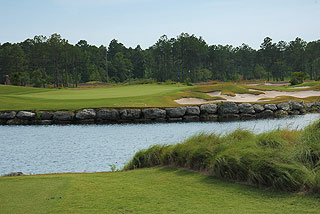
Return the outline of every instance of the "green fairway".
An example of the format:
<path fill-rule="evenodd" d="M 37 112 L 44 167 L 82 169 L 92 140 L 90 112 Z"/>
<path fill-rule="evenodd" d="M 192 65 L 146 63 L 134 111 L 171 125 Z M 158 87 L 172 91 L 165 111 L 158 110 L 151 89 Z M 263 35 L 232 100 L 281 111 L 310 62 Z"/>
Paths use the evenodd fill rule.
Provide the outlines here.
<path fill-rule="evenodd" d="M 24 87 L 12 86 L 0 86 L 0 110 L 58 110 L 62 109 L 71 110 L 86 108 L 113 107 L 159 107 L 174 106 L 178 105 L 169 96 L 176 96 L 181 91 L 191 87 L 179 85 L 161 85 L 154 84 L 150 85 L 143 85 L 121 86 L 107 87 L 87 89 L 83 88 L 73 89 L 48 89 Z"/>
<path fill-rule="evenodd" d="M 16 177 L 0 177 L 0 214 L 16 214 L 21 213 L 25 214 L 52 213 L 158 213 L 247 213 L 318 213 L 320 199 L 315 195 L 293 194 L 260 189 L 217 179 L 209 176 L 187 171 L 168 168 L 151 168 L 123 172 L 111 173 L 81 174 L 45 175 Z"/>

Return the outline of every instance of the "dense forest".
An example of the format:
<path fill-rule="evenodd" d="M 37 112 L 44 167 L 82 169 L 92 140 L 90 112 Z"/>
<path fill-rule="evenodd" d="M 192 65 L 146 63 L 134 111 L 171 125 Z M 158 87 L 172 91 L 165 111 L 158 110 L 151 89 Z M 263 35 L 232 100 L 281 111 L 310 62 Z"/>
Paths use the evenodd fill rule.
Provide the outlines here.
<path fill-rule="evenodd" d="M 116 40 L 112 40 L 107 48 L 103 46 L 97 47 L 89 44 L 84 40 L 80 40 L 77 44 L 72 45 L 58 34 L 54 34 L 49 37 L 43 36 L 36 36 L 32 39 L 27 39 L 22 42 L 13 44 L 9 43 L 0 44 L 0 83 L 4 82 L 4 76 L 8 74 L 12 84 L 17 85 L 29 84 L 38 87 L 44 87 L 49 84 L 58 87 L 75 87 L 80 83 L 92 81 L 98 81 L 111 83 L 129 81 L 135 79 L 154 79 L 158 81 L 166 81 L 170 80 L 183 82 L 188 78 L 193 82 L 214 80 L 229 81 L 258 79 L 273 80 L 284 80 L 290 77 L 293 72 L 302 72 L 311 79 L 320 79 L 320 40 L 307 42 L 299 38 L 289 42 L 281 41 L 274 43 L 271 38 L 267 37 L 262 42 L 259 50 L 255 50 L 246 44 L 236 47 L 229 45 L 209 45 L 200 37 L 183 33 L 176 38 L 169 38 L 164 35 L 152 46 L 144 50 L 139 45 L 135 48 L 128 48 Z"/>

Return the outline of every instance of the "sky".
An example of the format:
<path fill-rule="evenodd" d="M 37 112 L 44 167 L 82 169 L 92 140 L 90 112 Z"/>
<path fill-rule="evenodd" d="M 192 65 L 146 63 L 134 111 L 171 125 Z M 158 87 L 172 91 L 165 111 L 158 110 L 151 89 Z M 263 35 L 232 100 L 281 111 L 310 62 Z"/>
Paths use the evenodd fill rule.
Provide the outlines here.
<path fill-rule="evenodd" d="M 112 39 L 116 39 L 128 47 L 135 47 L 139 44 L 144 49 L 153 45 L 162 35 L 166 35 L 170 38 L 176 37 L 183 32 L 200 36 L 210 45 L 216 44 L 239 46 L 244 43 L 258 50 L 264 38 L 268 36 L 275 42 L 282 40 L 291 41 L 298 37 L 306 41 L 320 40 L 320 0 L 194 0 L 0 0 L 0 43 L 10 42 L 12 43 L 21 42 L 28 38 L 32 38 L 36 35 L 42 35 L 49 36 L 54 33 L 58 33 L 72 44 L 76 44 L 80 40 L 84 39 L 90 44 L 98 46 L 102 45 L 107 46 Z"/>

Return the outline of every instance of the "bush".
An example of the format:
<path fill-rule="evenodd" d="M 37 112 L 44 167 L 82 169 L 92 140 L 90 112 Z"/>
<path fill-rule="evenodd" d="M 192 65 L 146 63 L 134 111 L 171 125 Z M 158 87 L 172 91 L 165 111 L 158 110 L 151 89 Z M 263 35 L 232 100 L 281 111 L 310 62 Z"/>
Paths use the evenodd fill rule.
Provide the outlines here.
<path fill-rule="evenodd" d="M 185 79 L 184 84 L 188 86 L 192 86 L 194 84 L 191 83 L 191 79 L 189 77 Z"/>
<path fill-rule="evenodd" d="M 292 75 L 292 77 L 290 81 L 291 85 L 295 85 L 302 84 L 306 78 L 306 74 L 303 72 L 293 72 Z"/>

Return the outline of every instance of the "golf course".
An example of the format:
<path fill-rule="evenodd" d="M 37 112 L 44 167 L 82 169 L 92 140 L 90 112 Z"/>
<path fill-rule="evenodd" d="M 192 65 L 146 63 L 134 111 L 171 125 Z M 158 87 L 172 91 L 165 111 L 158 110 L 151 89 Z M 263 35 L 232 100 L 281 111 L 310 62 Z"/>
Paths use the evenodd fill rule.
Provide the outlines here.
<path fill-rule="evenodd" d="M 4 111 L 9 110 L 76 110 L 86 108 L 119 107 L 172 107 L 182 105 L 193 105 L 205 103 L 225 101 L 248 102 L 271 102 L 276 103 L 290 100 L 307 101 L 319 101 L 320 93 L 320 87 L 319 82 L 315 81 L 294 86 L 272 84 L 266 85 L 263 83 L 254 84 L 238 83 L 208 83 L 204 85 L 197 85 L 189 86 L 182 84 L 172 84 L 168 85 L 164 84 L 118 85 L 103 87 L 94 87 L 88 88 L 84 87 L 76 88 L 57 89 L 47 88 L 39 88 L 16 86 L 10 86 L 0 85 L 0 110 Z M 184 99 L 183 103 L 178 101 Z M 190 99 L 195 100 L 191 103 Z"/>

